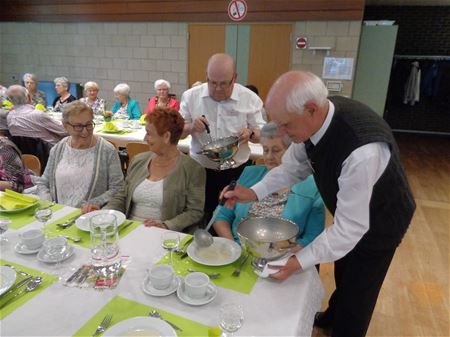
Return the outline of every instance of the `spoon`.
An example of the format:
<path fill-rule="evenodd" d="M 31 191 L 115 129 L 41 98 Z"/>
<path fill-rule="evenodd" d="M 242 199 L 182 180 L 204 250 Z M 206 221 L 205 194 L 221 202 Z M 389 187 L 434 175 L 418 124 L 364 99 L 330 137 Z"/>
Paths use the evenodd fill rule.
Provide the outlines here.
<path fill-rule="evenodd" d="M 29 274 L 23 271 L 16 269 L 13 265 L 7 264 L 4 265 L 7 267 L 9 267 L 15 270 L 16 272 L 17 273 L 21 275 L 26 277 L 30 275 Z"/>
<path fill-rule="evenodd" d="M 212 279 L 220 277 L 222 275 L 219 273 L 204 273 L 209 276 L 208 277 Z M 199 272 L 199 271 L 192 269 L 187 269 L 187 271 L 191 273 L 195 272 Z"/>
<path fill-rule="evenodd" d="M 154 310 L 153 310 L 149 312 L 149 316 L 151 317 L 160 319 L 164 321 L 170 325 L 176 330 L 180 331 L 184 331 L 183 330 L 174 324 L 169 321 L 165 320 L 158 311 Z"/>
<path fill-rule="evenodd" d="M 72 226 L 75 222 L 81 215 L 78 215 L 74 217 L 67 221 L 63 223 L 60 223 L 56 224 L 58 227 L 65 228 Z"/>
<path fill-rule="evenodd" d="M 207 231 L 203 229 L 196 229 L 194 233 L 194 241 L 198 247 L 208 247 L 212 245 L 214 241 L 212 235 Z"/>
<path fill-rule="evenodd" d="M 10 303 L 16 298 L 24 293 L 27 293 L 32 291 L 36 289 L 42 282 L 42 278 L 40 277 L 35 277 L 27 284 L 26 288 L 17 293 L 7 301 L 3 303 L 0 307 L 0 309 L 4 307 Z"/>
<path fill-rule="evenodd" d="M 83 239 L 80 237 L 76 237 L 64 236 L 65 238 L 72 241 L 76 243 L 81 241 Z"/>

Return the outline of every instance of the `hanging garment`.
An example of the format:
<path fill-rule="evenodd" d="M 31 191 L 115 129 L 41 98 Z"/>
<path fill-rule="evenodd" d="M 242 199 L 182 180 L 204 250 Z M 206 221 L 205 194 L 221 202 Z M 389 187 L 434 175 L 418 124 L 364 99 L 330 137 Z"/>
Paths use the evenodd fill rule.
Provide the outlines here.
<path fill-rule="evenodd" d="M 410 74 L 407 81 L 405 85 L 405 91 L 403 103 L 413 105 L 420 100 L 420 83 L 421 71 L 419 66 L 419 62 L 416 61 L 411 63 L 411 69 Z"/>

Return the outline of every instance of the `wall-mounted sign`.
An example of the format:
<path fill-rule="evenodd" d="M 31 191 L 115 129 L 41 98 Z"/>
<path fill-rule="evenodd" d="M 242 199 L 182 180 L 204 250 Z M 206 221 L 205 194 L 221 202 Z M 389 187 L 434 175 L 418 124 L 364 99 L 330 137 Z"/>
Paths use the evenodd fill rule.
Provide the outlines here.
<path fill-rule="evenodd" d="M 344 58 L 328 57 L 324 57 L 323 70 L 322 78 L 325 79 L 348 80 L 352 79 L 353 70 L 353 66 L 354 58 Z"/>
<path fill-rule="evenodd" d="M 307 38 L 305 37 L 296 37 L 296 49 L 305 49 L 307 46 Z"/>
<path fill-rule="evenodd" d="M 228 14 L 231 20 L 236 21 L 240 21 L 244 19 L 247 13 L 247 4 L 245 0 L 231 0 L 228 6 Z"/>

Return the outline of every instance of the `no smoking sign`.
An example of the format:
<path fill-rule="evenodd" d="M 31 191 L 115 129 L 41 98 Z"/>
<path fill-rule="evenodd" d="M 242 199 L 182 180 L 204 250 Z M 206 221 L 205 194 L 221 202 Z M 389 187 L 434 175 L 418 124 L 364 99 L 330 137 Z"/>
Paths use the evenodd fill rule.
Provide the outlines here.
<path fill-rule="evenodd" d="M 245 0 L 231 0 L 228 6 L 228 14 L 231 20 L 236 21 L 240 21 L 244 19 L 247 13 L 247 4 Z"/>

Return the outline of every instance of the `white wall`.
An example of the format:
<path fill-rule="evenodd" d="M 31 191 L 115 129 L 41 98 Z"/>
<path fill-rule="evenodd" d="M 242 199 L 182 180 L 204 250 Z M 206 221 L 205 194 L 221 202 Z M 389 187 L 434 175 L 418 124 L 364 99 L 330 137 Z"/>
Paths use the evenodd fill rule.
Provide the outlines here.
<path fill-rule="evenodd" d="M 132 91 L 131 95 L 141 103 L 141 107 L 145 109 L 148 98 L 154 95 L 153 82 L 161 77 L 172 83 L 171 91 L 179 97 L 187 87 L 187 24 L 183 23 L 0 23 L 0 83 L 7 85 L 20 82 L 23 73 L 30 72 L 37 74 L 40 80 L 51 80 L 59 76 L 66 76 L 71 82 L 84 83 L 89 80 L 95 80 L 101 87 L 100 95 L 107 100 L 107 107 L 113 104 L 113 88 L 117 83 L 126 82 L 131 86 Z"/>

